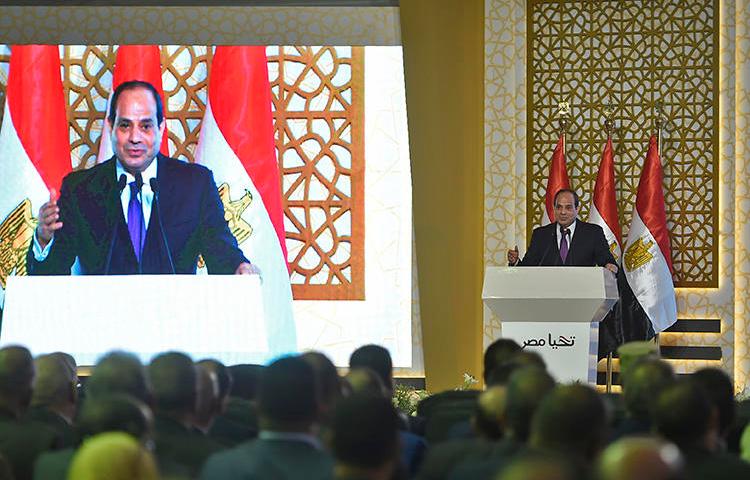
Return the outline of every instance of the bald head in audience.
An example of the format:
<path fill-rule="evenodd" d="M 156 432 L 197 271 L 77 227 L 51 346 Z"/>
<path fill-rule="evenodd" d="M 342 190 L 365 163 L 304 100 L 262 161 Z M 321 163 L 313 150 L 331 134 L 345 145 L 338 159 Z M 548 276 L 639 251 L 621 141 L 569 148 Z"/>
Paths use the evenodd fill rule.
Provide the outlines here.
<path fill-rule="evenodd" d="M 33 359 L 28 349 L 20 346 L 10 346 L 0 349 L 0 407 L 19 418 L 26 410 L 31 403 L 35 370 Z"/>
<path fill-rule="evenodd" d="M 684 478 L 683 473 L 684 461 L 677 447 L 673 444 L 652 437 L 631 437 L 619 440 L 608 446 L 601 455 L 598 462 L 598 471 L 600 480 L 676 480 Z"/>

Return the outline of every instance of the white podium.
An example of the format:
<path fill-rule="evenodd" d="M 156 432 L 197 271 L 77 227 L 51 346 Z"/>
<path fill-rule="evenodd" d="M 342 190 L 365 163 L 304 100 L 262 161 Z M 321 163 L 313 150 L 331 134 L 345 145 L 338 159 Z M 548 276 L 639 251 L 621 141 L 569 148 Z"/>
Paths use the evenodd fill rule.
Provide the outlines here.
<path fill-rule="evenodd" d="M 500 318 L 503 337 L 515 339 L 524 348 L 534 350 L 541 354 L 547 364 L 548 370 L 559 382 L 581 381 L 595 383 L 598 342 L 598 325 L 618 299 L 618 293 L 615 275 L 602 267 L 488 267 L 485 273 L 483 292 L 483 301 Z"/>
<path fill-rule="evenodd" d="M 269 345 L 259 277 L 234 275 L 131 275 L 127 276 L 44 276 L 30 277 L 12 276 L 8 278 L 4 315 L 0 337 L 0 346 L 19 344 L 26 346 L 35 355 L 62 350 L 73 355 L 79 365 L 93 365 L 103 353 L 115 349 L 130 351 L 147 363 L 155 354 L 170 350 L 178 350 L 190 354 L 195 359 L 213 357 L 227 364 L 254 363 L 268 355 Z"/>

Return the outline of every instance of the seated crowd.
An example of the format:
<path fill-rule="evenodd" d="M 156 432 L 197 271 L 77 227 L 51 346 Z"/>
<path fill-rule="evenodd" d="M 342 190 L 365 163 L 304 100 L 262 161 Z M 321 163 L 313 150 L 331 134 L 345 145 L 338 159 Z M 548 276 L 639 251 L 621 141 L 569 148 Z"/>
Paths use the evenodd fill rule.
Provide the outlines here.
<path fill-rule="evenodd" d="M 613 480 L 750 479 L 750 431 L 745 403 L 736 403 L 731 379 L 722 370 L 707 368 L 690 375 L 676 375 L 668 362 L 646 355 L 621 371 L 623 394 L 602 394 L 585 384 L 556 384 L 539 355 L 522 349 L 512 340 L 500 339 L 487 348 L 484 358 L 485 390 L 460 390 L 437 393 L 420 402 L 416 416 L 408 416 L 393 407 L 392 359 L 385 348 L 368 344 L 351 353 L 349 373 L 342 378 L 328 357 L 316 351 L 282 358 L 267 365 L 226 365 L 210 359 L 195 361 L 179 351 L 159 354 L 146 366 L 133 354 L 116 351 L 103 356 L 87 377 L 79 378 L 74 358 L 61 352 L 33 357 L 24 346 L 0 348 L 0 480 L 280 479 L 373 479 Z"/>

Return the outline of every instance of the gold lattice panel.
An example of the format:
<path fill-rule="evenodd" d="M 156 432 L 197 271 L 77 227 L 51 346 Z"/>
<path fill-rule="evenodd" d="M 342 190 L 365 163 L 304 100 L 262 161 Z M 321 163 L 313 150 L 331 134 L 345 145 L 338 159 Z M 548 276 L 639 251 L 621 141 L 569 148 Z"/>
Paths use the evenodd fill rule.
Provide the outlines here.
<path fill-rule="evenodd" d="M 282 175 L 286 236 L 294 297 L 298 299 L 364 299 L 364 80 L 363 71 L 364 53 L 362 47 L 268 47 L 269 78 L 271 82 L 277 149 Z M 61 48 L 61 61 L 70 130 L 72 169 L 88 168 L 95 165 L 116 54 L 116 46 L 66 46 Z M 193 162 L 205 107 L 212 49 L 206 46 L 176 46 L 161 46 L 163 88 L 167 104 L 165 108 L 170 156 Z M 10 54 L 9 46 L 0 44 L 0 100 L 4 100 Z"/>
<path fill-rule="evenodd" d="M 615 109 L 616 178 L 621 227 L 626 236 L 650 133 L 654 132 L 657 104 L 661 104 L 668 123 L 662 142 L 665 203 L 671 238 L 675 285 L 679 287 L 718 287 L 718 180 L 718 117 L 718 0 L 596 1 L 577 1 L 529 0 L 527 9 L 529 43 L 528 56 L 528 124 L 527 231 L 540 224 L 549 163 L 557 138 L 558 123 L 555 114 L 557 102 L 568 101 L 573 109 L 567 137 L 567 163 L 572 186 L 582 195 L 581 218 L 586 218 L 605 138 L 603 127 L 604 104 L 609 101 Z"/>

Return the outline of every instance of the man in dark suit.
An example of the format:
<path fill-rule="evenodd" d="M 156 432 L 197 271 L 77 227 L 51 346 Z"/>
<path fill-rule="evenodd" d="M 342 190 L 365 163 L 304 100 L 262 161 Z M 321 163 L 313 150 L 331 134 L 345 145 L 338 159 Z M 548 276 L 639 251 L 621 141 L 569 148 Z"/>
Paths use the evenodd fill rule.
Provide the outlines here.
<path fill-rule="evenodd" d="M 210 273 L 258 273 L 243 255 L 224 218 L 224 210 L 211 172 L 203 166 L 182 162 L 159 154 L 158 149 L 165 130 L 165 121 L 160 96 L 151 84 L 139 81 L 123 82 L 114 92 L 107 119 L 112 131 L 113 158 L 88 170 L 72 172 L 63 181 L 58 201 L 54 189 L 50 191 L 50 201 L 41 206 L 38 226 L 27 256 L 28 273 L 33 274 L 68 274 L 77 258 L 81 273 L 92 274 L 175 273 L 195 273 L 198 257 L 202 254 Z"/>
<path fill-rule="evenodd" d="M 27 420 L 22 418 L 30 403 L 32 395 L 35 371 L 32 357 L 27 348 L 16 346 L 9 346 L 0 349 L 0 456 L 5 457 L 10 465 L 16 480 L 31 480 L 33 475 L 33 466 L 36 459 L 40 454 L 48 450 L 59 448 L 59 438 L 54 430 L 41 423 Z"/>
<path fill-rule="evenodd" d="M 319 440 L 313 433 L 318 419 L 317 391 L 313 368 L 300 357 L 284 357 L 270 364 L 262 373 L 259 394 L 260 431 L 258 439 L 243 443 L 232 449 L 212 455 L 204 465 L 200 478 L 206 480 L 275 479 L 286 479 L 327 480 L 333 478 L 333 458 L 324 451 Z"/>
<path fill-rule="evenodd" d="M 70 447 L 76 443 L 76 434 L 73 427 L 73 420 L 76 414 L 78 399 L 77 387 L 78 381 L 74 360 L 61 352 L 51 353 L 35 358 L 36 376 L 30 408 L 24 418 L 45 424 L 57 432 L 61 442 L 61 447 Z"/>
<path fill-rule="evenodd" d="M 519 261 L 519 253 L 517 247 L 508 251 L 508 262 L 510 266 L 604 266 L 615 274 L 618 270 L 613 255 L 609 249 L 602 229 L 597 225 L 588 223 L 577 219 L 580 204 L 578 196 L 573 190 L 561 189 L 555 194 L 554 203 L 555 222 L 545 226 L 534 229 L 528 250 L 524 258 Z"/>

